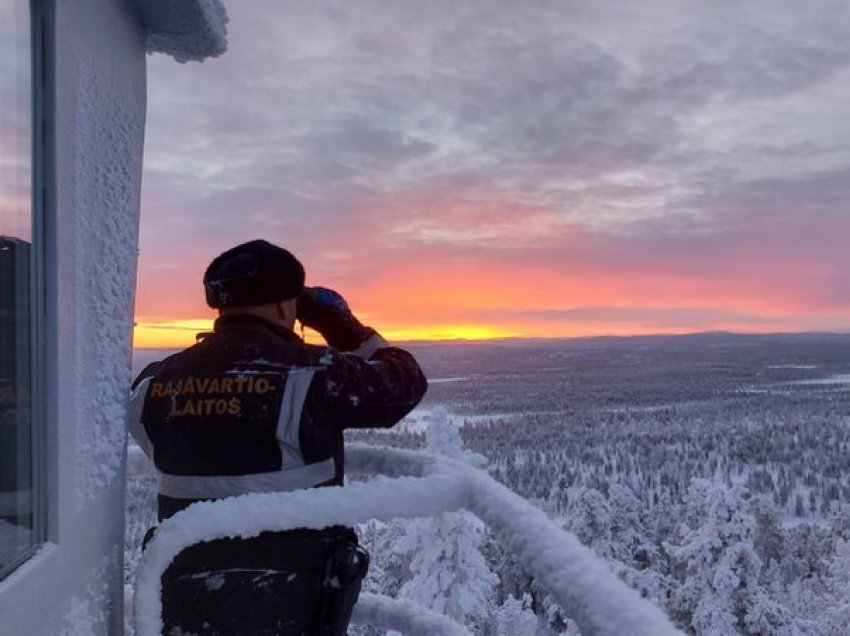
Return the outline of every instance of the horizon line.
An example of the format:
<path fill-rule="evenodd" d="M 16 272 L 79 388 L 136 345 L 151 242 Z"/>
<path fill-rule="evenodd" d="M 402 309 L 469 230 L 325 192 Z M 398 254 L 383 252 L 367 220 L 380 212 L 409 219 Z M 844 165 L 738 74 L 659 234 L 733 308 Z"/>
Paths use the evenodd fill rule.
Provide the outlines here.
<path fill-rule="evenodd" d="M 850 328 L 845 331 L 825 331 L 821 330 L 803 331 L 739 331 L 717 330 L 673 332 L 658 332 L 627 334 L 604 334 L 569 336 L 500 336 L 476 339 L 468 338 L 428 339 L 400 340 L 394 341 L 395 344 L 405 345 L 494 344 L 514 342 L 548 342 L 614 339 L 622 340 L 644 338 L 675 338 L 710 335 L 745 336 L 850 336 Z M 183 347 L 157 346 L 133 346 L 132 350 L 182 350 L 193 345 L 188 345 Z"/>

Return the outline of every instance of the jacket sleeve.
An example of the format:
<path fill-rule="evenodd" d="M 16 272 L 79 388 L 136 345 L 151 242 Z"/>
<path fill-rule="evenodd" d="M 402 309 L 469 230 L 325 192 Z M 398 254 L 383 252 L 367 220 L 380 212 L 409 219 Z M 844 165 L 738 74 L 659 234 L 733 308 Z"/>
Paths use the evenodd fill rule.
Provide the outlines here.
<path fill-rule="evenodd" d="M 141 420 L 145 400 L 147 396 L 149 385 L 159 363 L 155 362 L 147 366 L 132 383 L 128 414 L 128 430 L 132 437 L 150 459 L 153 460 L 153 451 L 152 444 Z"/>
<path fill-rule="evenodd" d="M 396 424 L 418 404 L 427 390 L 427 381 L 419 365 L 410 353 L 402 349 L 390 346 L 379 336 L 372 336 L 371 341 L 355 353 L 340 353 L 330 348 L 322 357 L 320 370 L 312 382 L 311 390 L 340 428 L 387 428 Z"/>

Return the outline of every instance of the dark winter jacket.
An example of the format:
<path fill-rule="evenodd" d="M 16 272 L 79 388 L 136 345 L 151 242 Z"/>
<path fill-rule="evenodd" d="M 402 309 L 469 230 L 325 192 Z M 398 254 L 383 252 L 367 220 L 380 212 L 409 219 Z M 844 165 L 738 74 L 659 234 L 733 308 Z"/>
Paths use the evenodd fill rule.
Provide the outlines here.
<path fill-rule="evenodd" d="M 217 319 L 212 333 L 193 346 L 147 367 L 134 382 L 130 410 L 130 432 L 153 461 L 160 475 L 159 518 L 167 517 L 192 502 L 254 492 L 287 491 L 301 488 L 343 484 L 343 430 L 347 428 L 391 427 L 415 407 L 426 391 L 426 380 L 418 364 L 408 352 L 388 345 L 380 336 L 374 335 L 355 352 L 345 354 L 322 346 L 306 345 L 295 333 L 256 317 L 240 314 Z"/>

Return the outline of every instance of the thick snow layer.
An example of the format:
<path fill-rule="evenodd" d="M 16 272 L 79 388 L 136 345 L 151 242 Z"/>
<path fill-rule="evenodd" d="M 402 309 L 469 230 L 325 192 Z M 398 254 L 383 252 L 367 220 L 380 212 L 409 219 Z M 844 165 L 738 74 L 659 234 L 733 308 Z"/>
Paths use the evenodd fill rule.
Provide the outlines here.
<path fill-rule="evenodd" d="M 266 530 L 283 530 L 300 527 L 318 528 L 334 524 L 354 525 L 371 519 L 388 520 L 395 517 L 417 517 L 466 508 L 480 517 L 579 625 L 583 634 L 658 636 L 678 633 L 661 611 L 617 578 L 610 566 L 531 504 L 471 466 L 428 453 L 381 448 L 354 444 L 347 451 L 348 471 L 381 474 L 369 482 L 356 482 L 345 487 L 282 493 L 254 494 L 192 505 L 163 523 L 141 558 L 136 578 L 135 615 L 137 636 L 161 634 L 160 577 L 177 553 L 194 543 L 225 537 L 252 537 Z"/>
<path fill-rule="evenodd" d="M 223 537 L 253 537 L 266 530 L 277 531 L 299 528 L 319 528 L 334 524 L 353 525 L 374 518 L 386 520 L 395 517 L 414 517 L 462 508 L 468 498 L 464 483 L 452 474 L 437 474 L 424 479 L 409 478 L 391 479 L 384 477 L 347 486 L 283 493 L 254 494 L 195 504 L 177 514 L 162 524 L 140 559 L 136 577 L 134 608 L 137 636 L 161 634 L 162 628 L 160 599 L 162 574 L 176 555 L 190 545 Z"/>
<path fill-rule="evenodd" d="M 201 61 L 209 57 L 215 57 L 225 53 L 227 46 L 227 28 L 228 16 L 221 0 L 137 0 L 147 32 L 147 48 L 149 53 L 163 53 L 174 57 L 178 62 Z"/>
<path fill-rule="evenodd" d="M 122 481 L 126 434 L 127 387 L 130 381 L 129 357 L 132 326 L 133 284 L 135 280 L 138 237 L 137 218 L 143 144 L 143 104 L 125 104 L 127 100 L 118 98 L 112 81 L 89 63 L 81 61 L 77 76 L 83 79 L 75 87 L 78 106 L 75 125 L 79 142 L 76 148 L 74 190 L 74 208 L 82 211 L 75 226 L 74 244 L 76 264 L 74 272 L 75 297 L 85 300 L 75 304 L 76 354 L 76 465 L 75 498 L 78 510 L 97 498 L 104 489 Z"/>
<path fill-rule="evenodd" d="M 396 630 L 408 636 L 433 636 L 437 634 L 445 636 L 470 636 L 470 632 L 447 617 L 409 601 L 398 600 L 383 596 L 366 593 L 362 593 L 354 610 L 352 620 L 353 624 L 369 625 L 380 630 Z"/>

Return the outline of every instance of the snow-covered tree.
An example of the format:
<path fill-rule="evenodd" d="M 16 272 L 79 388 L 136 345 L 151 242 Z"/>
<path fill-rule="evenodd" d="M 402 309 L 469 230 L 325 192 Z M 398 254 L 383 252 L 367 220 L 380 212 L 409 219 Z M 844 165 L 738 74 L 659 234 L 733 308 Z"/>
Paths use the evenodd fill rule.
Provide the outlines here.
<path fill-rule="evenodd" d="M 370 554 L 370 563 L 368 576 L 364 581 L 364 591 L 395 597 L 398 593 L 403 582 L 408 576 L 410 559 L 396 551 L 394 547 L 405 532 L 409 521 L 402 519 L 396 519 L 388 523 L 372 520 L 357 527 L 357 531 L 361 544 L 365 546 Z"/>
<path fill-rule="evenodd" d="M 409 567 L 412 577 L 402 585 L 399 595 L 454 618 L 460 622 L 477 627 L 483 627 L 491 608 L 494 590 L 499 579 L 488 567 L 480 551 L 484 538 L 484 524 L 469 512 L 445 513 L 436 518 L 422 518 L 413 520 L 408 527 L 406 535 L 399 540 L 394 549 L 398 554 L 412 556 Z"/>
<path fill-rule="evenodd" d="M 573 533 L 586 545 L 594 550 L 599 556 L 614 562 L 622 578 L 632 586 L 654 599 L 662 599 L 666 590 L 664 579 L 662 557 L 658 548 L 649 535 L 643 506 L 631 490 L 618 484 L 609 484 L 607 500 L 599 490 L 587 488 L 573 488 L 565 528 Z"/>
<path fill-rule="evenodd" d="M 760 581 L 762 563 L 753 546 L 757 525 L 750 503 L 745 499 L 746 491 L 737 486 L 731 488 L 700 479 L 694 479 L 688 492 L 687 503 L 687 517 L 691 523 L 680 526 L 678 543 L 666 543 L 665 547 L 671 556 L 676 574 L 681 583 L 673 588 L 670 598 L 670 610 L 673 617 L 697 634 L 794 634 L 788 611 L 772 598 Z"/>
<path fill-rule="evenodd" d="M 537 632 L 538 620 L 531 608 L 532 600 L 530 594 L 524 594 L 522 599 L 517 599 L 510 595 L 501 606 L 495 610 L 495 626 L 497 636 L 534 636 Z"/>
<path fill-rule="evenodd" d="M 485 540 L 485 526 L 478 518 L 466 511 L 444 513 L 434 518 L 422 518 L 411 521 L 404 536 L 397 541 L 393 549 L 396 554 L 408 556 L 412 577 L 401 585 L 399 596 L 415 601 L 481 631 L 490 616 L 498 577 L 490 570 L 481 550 Z M 480 455 L 464 450 L 458 431 L 450 422 L 446 410 L 438 408 L 434 411 L 426 436 L 428 450 L 479 466 L 486 460 Z"/>
<path fill-rule="evenodd" d="M 814 625 L 819 633 L 832 636 L 844 635 L 850 633 L 850 541 L 837 537 L 834 551 L 828 562 L 826 574 L 818 580 L 806 582 L 802 587 L 803 597 L 809 606 L 802 609 L 809 610 L 806 617 Z"/>
<path fill-rule="evenodd" d="M 606 558 L 613 558 L 614 552 L 612 533 L 613 522 L 608 502 L 604 495 L 596 489 L 579 487 L 570 492 L 570 503 L 565 528 L 577 536 L 582 543 L 591 548 L 599 555 Z"/>
<path fill-rule="evenodd" d="M 451 423 L 446 408 L 437 406 L 433 409 L 428 427 L 426 431 L 426 449 L 428 450 L 479 468 L 486 466 L 488 462 L 487 458 L 482 455 L 466 449 L 460 436 L 459 429 Z"/>

